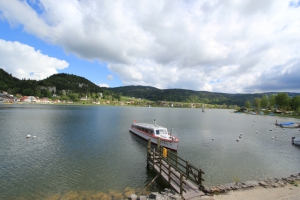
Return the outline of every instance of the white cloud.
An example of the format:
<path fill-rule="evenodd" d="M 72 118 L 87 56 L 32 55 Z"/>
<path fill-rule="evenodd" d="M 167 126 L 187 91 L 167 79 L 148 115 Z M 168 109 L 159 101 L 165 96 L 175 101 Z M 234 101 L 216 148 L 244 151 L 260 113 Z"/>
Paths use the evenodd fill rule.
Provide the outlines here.
<path fill-rule="evenodd" d="M 107 78 L 109 80 L 113 80 L 114 79 L 113 75 L 108 75 Z"/>
<path fill-rule="evenodd" d="M 109 85 L 108 84 L 100 83 L 99 86 L 102 87 L 109 88 Z"/>
<path fill-rule="evenodd" d="M 95 60 L 108 63 L 108 68 L 120 78 L 125 85 L 149 85 L 164 88 L 181 88 L 219 92 L 244 92 L 250 88 L 254 91 L 267 90 L 259 84 L 270 78 L 281 77 L 280 71 L 288 67 L 292 61 L 299 62 L 300 56 L 299 48 L 300 38 L 300 8 L 295 0 L 292 4 L 287 0 L 278 1 L 268 0 L 263 1 L 239 0 L 222 0 L 182 1 L 163 0 L 154 2 L 150 0 L 138 1 L 131 0 L 125 1 L 62 0 L 59 4 L 50 0 L 39 0 L 39 6 L 41 10 L 38 14 L 24 1 L 0 1 L 0 9 L 2 16 L 13 25 L 23 24 L 25 31 L 54 44 L 61 46 L 68 52 L 89 60 Z M 267 74 L 273 71 L 279 72 L 275 74 L 272 72 L 272 77 Z M 292 86 L 286 90 L 293 90 Z"/>
<path fill-rule="evenodd" d="M 69 64 L 65 61 L 50 57 L 41 53 L 40 51 L 36 50 L 32 47 L 25 44 L 22 44 L 18 42 L 13 42 L 2 40 L 0 38 L 0 68 L 2 68 L 9 73 L 13 74 L 13 76 L 22 79 L 22 78 L 39 80 L 44 79 L 53 74 L 57 73 L 57 69 L 62 69 L 67 68 Z"/>

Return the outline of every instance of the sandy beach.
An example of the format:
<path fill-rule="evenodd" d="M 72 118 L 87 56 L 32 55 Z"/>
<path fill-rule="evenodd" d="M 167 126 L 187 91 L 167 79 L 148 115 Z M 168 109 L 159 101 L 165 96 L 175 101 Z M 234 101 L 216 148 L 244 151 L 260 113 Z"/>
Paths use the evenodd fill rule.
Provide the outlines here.
<path fill-rule="evenodd" d="M 214 200 L 299 200 L 300 198 L 300 187 L 288 184 L 284 187 L 273 188 L 269 188 L 257 187 L 249 189 L 232 191 L 222 194 L 212 196 L 208 196 L 202 197 L 199 199 Z"/>

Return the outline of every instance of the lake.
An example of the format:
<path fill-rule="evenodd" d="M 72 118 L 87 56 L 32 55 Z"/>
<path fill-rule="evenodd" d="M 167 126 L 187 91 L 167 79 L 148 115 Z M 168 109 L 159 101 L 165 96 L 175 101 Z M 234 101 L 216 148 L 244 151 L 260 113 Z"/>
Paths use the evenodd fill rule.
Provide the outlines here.
<path fill-rule="evenodd" d="M 0 105 L 0 199 L 48 199 L 93 197 L 109 195 L 115 199 L 131 191 L 138 193 L 157 175 L 146 167 L 146 160 L 147 142 L 137 137 L 128 131 L 132 121 L 152 123 L 154 118 L 158 124 L 173 130 L 173 134 L 180 139 L 178 155 L 204 171 L 204 184 L 208 186 L 237 181 L 260 180 L 285 177 L 300 172 L 300 148 L 291 144 L 291 136 L 300 136 L 300 129 L 283 129 L 275 126 L 274 122 L 297 121 L 297 119 L 245 114 L 231 114 L 230 110 L 208 109 L 203 113 L 201 109 L 181 108 L 161 108 L 101 106 L 35 105 Z M 165 187 L 159 179 L 148 189 L 160 191 Z M 27 139 L 28 134 L 37 137 Z M 235 140 L 242 134 L 240 141 Z"/>

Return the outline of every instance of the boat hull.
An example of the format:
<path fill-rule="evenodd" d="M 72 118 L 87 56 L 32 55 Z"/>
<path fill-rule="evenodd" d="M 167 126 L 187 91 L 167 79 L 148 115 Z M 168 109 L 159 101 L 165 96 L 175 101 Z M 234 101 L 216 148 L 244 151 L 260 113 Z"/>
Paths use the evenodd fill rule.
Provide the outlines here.
<path fill-rule="evenodd" d="M 148 134 L 146 134 L 138 130 L 131 127 L 130 127 L 129 131 L 138 136 L 146 140 L 147 140 L 151 139 L 151 143 L 156 144 L 157 146 L 158 137 L 154 137 Z M 176 151 L 178 150 L 178 146 L 179 142 L 178 141 L 170 140 L 166 140 L 162 138 L 160 138 L 160 145 L 166 148 Z"/>
<path fill-rule="evenodd" d="M 280 127 L 285 128 L 299 128 L 300 126 L 300 124 L 299 123 L 289 122 L 286 122 L 278 124 Z"/>
<path fill-rule="evenodd" d="M 292 124 L 290 125 L 279 125 L 280 127 L 285 128 L 300 128 L 300 125 L 298 124 Z"/>
<path fill-rule="evenodd" d="M 292 143 L 295 145 L 299 145 L 300 147 L 300 137 L 295 138 L 294 136 L 292 139 Z"/>

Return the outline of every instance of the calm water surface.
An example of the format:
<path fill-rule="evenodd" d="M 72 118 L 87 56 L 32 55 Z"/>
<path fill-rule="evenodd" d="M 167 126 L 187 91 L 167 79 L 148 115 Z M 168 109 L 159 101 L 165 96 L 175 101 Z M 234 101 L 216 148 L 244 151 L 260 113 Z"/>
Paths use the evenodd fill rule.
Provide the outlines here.
<path fill-rule="evenodd" d="M 268 178 L 283 177 L 300 172 L 300 148 L 291 144 L 291 136 L 300 136 L 300 129 L 281 129 L 274 126 L 275 121 L 297 121 L 296 119 L 267 116 L 240 114 L 230 113 L 230 110 L 219 110 L 207 109 L 205 113 L 198 109 L 172 108 L 114 107 L 96 106 L 64 106 L 42 105 L 8 105 L 0 104 L 0 199 L 33 199 L 62 198 L 65 194 L 75 197 L 82 195 L 96 195 L 102 192 L 108 193 L 112 191 L 124 194 L 127 190 L 141 191 L 156 175 L 146 168 L 146 150 L 147 142 L 131 134 L 128 130 L 133 121 L 152 123 L 155 117 L 158 124 L 169 128 L 173 127 L 173 133 L 180 138 L 179 155 L 204 171 L 205 185 L 213 185 L 236 181 L 261 180 Z M 165 187 L 157 180 L 149 189 L 158 190 Z M 27 139 L 26 134 L 35 135 L 35 139 Z M 235 141 L 241 132 L 243 135 L 239 142 Z"/>

